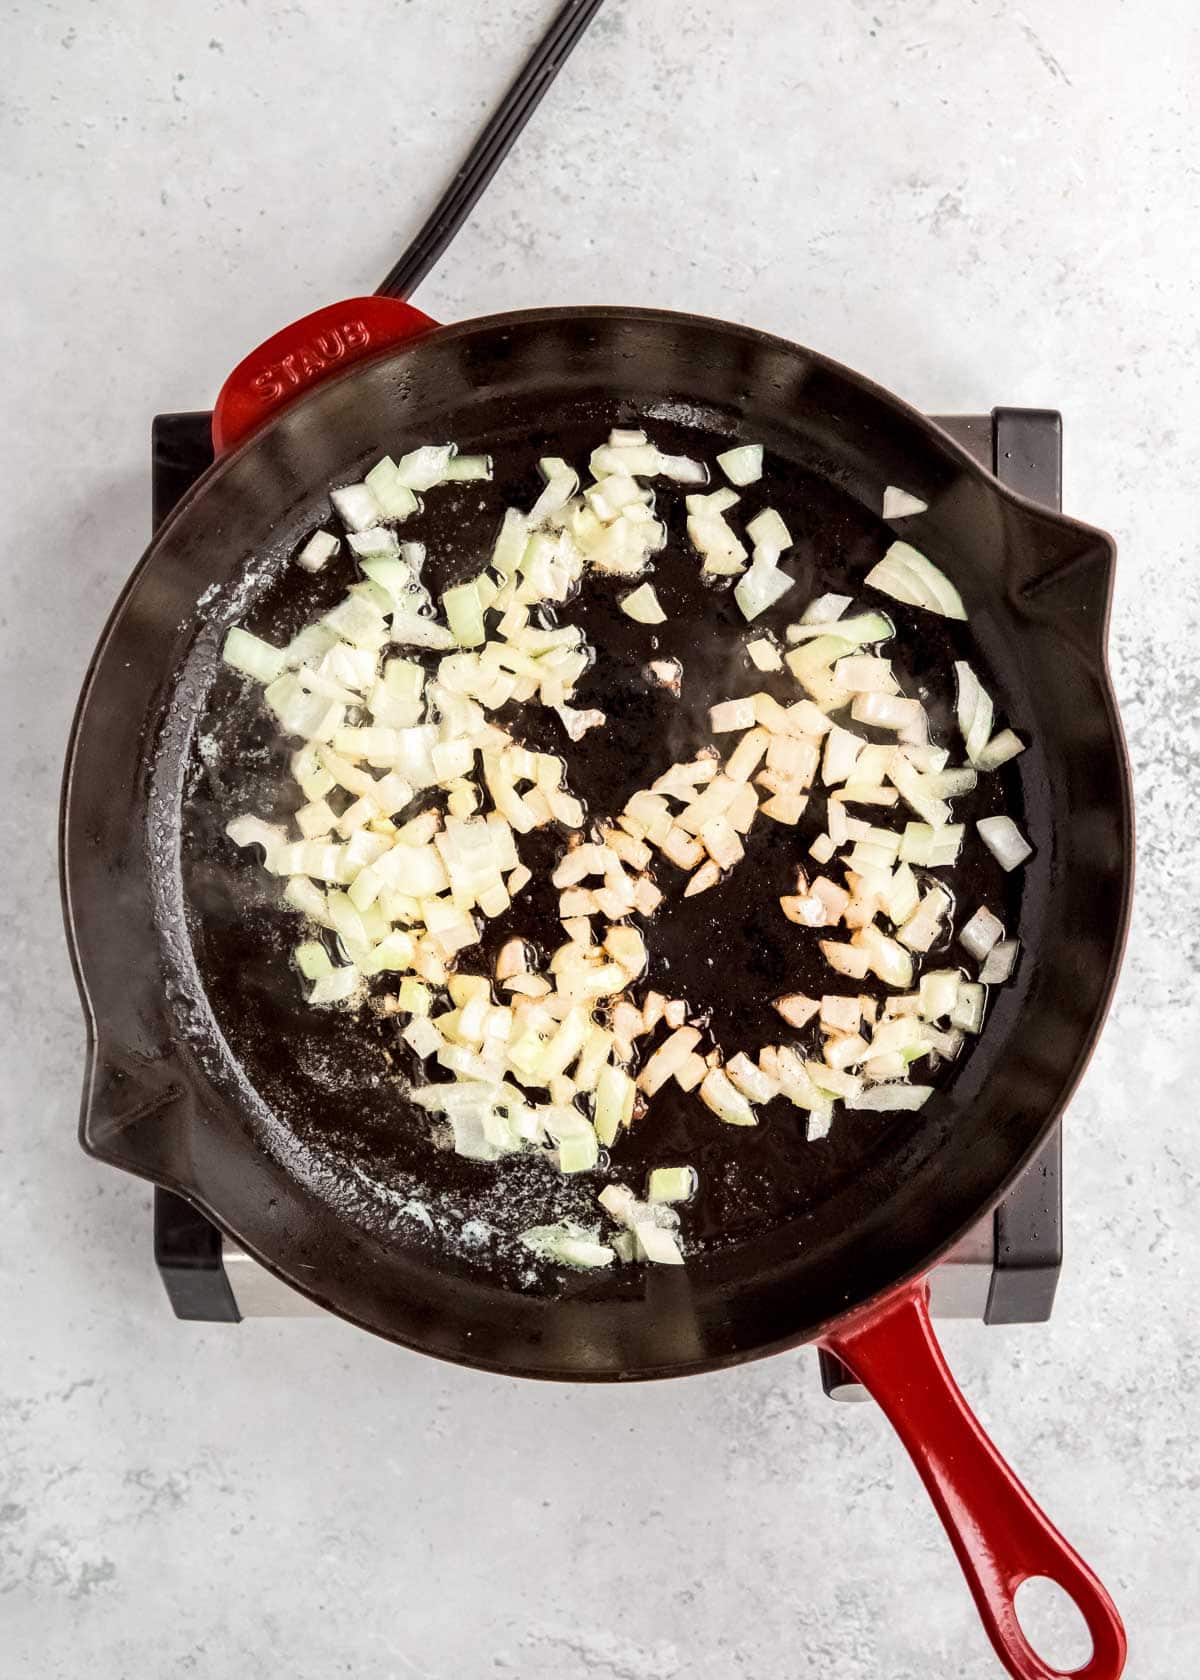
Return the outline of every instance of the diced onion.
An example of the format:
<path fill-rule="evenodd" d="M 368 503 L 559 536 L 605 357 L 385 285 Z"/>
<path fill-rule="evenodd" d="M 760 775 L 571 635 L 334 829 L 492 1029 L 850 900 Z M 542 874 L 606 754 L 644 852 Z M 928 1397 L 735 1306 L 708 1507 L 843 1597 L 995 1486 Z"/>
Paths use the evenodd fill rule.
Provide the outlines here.
<path fill-rule="evenodd" d="M 409 575 L 408 570 L 399 559 L 399 542 L 394 532 L 385 525 L 370 527 L 360 532 L 349 532 L 347 542 L 351 551 L 359 561 L 380 557 L 394 558 L 397 566 L 402 568 L 401 583 L 408 583 Z"/>
<path fill-rule="evenodd" d="M 768 637 L 760 637 L 748 642 L 746 652 L 755 668 L 763 672 L 775 672 L 783 669 L 783 659 L 776 646 Z"/>
<path fill-rule="evenodd" d="M 849 978 L 861 980 L 866 978 L 869 966 L 868 953 L 852 944 L 824 940 L 819 942 L 819 947 L 831 968 Z"/>
<path fill-rule="evenodd" d="M 751 1105 L 719 1068 L 711 1068 L 699 1086 L 699 1095 L 702 1102 L 725 1123 L 740 1126 L 752 1126 L 758 1123 Z"/>
<path fill-rule="evenodd" d="M 751 621 L 775 604 L 792 588 L 795 580 L 778 567 L 770 551 L 764 550 L 734 588 L 735 600 L 744 617 Z"/>
<path fill-rule="evenodd" d="M 885 983 L 903 989 L 912 984 L 913 966 L 910 951 L 917 949 L 904 934 L 912 929 L 912 918 L 895 940 L 882 933 L 871 923 L 861 927 L 854 936 L 854 943 L 867 953 L 869 970 Z"/>
<path fill-rule="evenodd" d="M 662 457 L 654 445 L 645 442 L 602 445 L 593 450 L 589 462 L 594 475 L 598 479 L 613 476 L 652 476 L 661 470 Z"/>
<path fill-rule="evenodd" d="M 619 603 L 622 611 L 636 622 L 649 625 L 666 622 L 667 615 L 663 610 L 653 587 L 647 582 L 622 598 Z"/>
<path fill-rule="evenodd" d="M 950 809 L 946 803 L 929 792 L 925 779 L 901 754 L 895 754 L 886 773 L 907 804 L 933 829 L 941 828 L 948 821 Z M 920 858 L 912 857 L 909 861 L 920 862 Z"/>
<path fill-rule="evenodd" d="M 590 1171 L 597 1165 L 599 1157 L 599 1143 L 594 1130 L 589 1129 L 577 1137 L 568 1137 L 561 1140 L 557 1151 L 559 1170 L 565 1175 Z"/>
<path fill-rule="evenodd" d="M 633 1228 L 639 1255 L 654 1264 L 684 1265 L 684 1259 L 675 1236 L 668 1230 L 648 1222 L 640 1222 Z"/>
<path fill-rule="evenodd" d="M 304 978 L 313 981 L 332 972 L 334 966 L 325 947 L 316 941 L 307 941 L 296 947 L 293 954 L 297 967 Z"/>
<path fill-rule="evenodd" d="M 988 744 L 993 720 L 993 703 L 967 663 L 959 660 L 954 667 L 958 681 L 957 716 L 960 730 L 964 739 L 966 755 L 972 764 L 978 764 L 980 755 Z"/>
<path fill-rule="evenodd" d="M 735 575 L 743 569 L 747 556 L 745 547 L 720 514 L 692 514 L 687 519 L 687 532 L 694 546 L 704 558 L 703 572 L 711 576 Z"/>
<path fill-rule="evenodd" d="M 711 859 L 695 870 L 684 890 L 684 897 L 693 897 L 712 888 L 718 884 L 721 878 L 721 866 Z"/>
<path fill-rule="evenodd" d="M 779 1085 L 743 1053 L 739 1052 L 728 1063 L 725 1070 L 727 1076 L 736 1089 L 752 1103 L 765 1104 L 779 1094 Z"/>
<path fill-rule="evenodd" d="M 296 563 L 303 569 L 313 573 L 320 571 L 327 563 L 339 553 L 341 545 L 339 539 L 331 533 L 324 531 L 318 531 L 305 543 L 296 556 Z"/>
<path fill-rule="evenodd" d="M 451 632 L 460 646 L 471 647 L 481 646 L 485 639 L 483 610 L 477 585 L 479 580 L 473 580 L 447 590 L 442 597 L 442 606 Z"/>
<path fill-rule="evenodd" d="M 788 826 L 795 825 L 807 806 L 807 795 L 790 792 L 779 792 L 764 801 L 761 807 L 762 813 L 775 821 Z"/>
<path fill-rule="evenodd" d="M 799 994 L 791 994 L 774 999 L 772 1005 L 788 1024 L 798 1031 L 802 1030 L 822 1008 L 822 1001 Z"/>
<path fill-rule="evenodd" d="M 993 771 L 1025 750 L 1024 742 L 1010 729 L 1006 729 L 995 735 L 980 751 L 976 760 L 977 768 L 982 771 Z"/>
<path fill-rule="evenodd" d="M 757 550 L 770 551 L 776 559 L 785 550 L 791 547 L 793 540 L 786 524 L 776 511 L 768 508 L 762 511 L 746 524 L 746 533 Z"/>
<path fill-rule="evenodd" d="M 531 1227 L 520 1234 L 519 1241 L 540 1258 L 578 1269 L 586 1269 L 610 1266 L 616 1258 L 615 1249 L 598 1241 L 595 1232 L 567 1219 L 556 1224 Z"/>
<path fill-rule="evenodd" d="M 896 695 L 898 686 L 894 677 L 889 660 L 873 655 L 855 655 L 838 660 L 834 668 L 834 675 L 840 685 L 851 693 L 858 694 L 874 693 L 888 695 Z"/>
<path fill-rule="evenodd" d="M 713 733 L 719 733 L 747 729 L 754 726 L 755 716 L 753 698 L 747 697 L 740 699 L 732 699 L 719 703 L 709 708 L 709 723 Z"/>
<path fill-rule="evenodd" d="M 538 463 L 547 485 L 528 514 L 528 525 L 536 526 L 564 507 L 575 493 L 579 483 L 578 474 L 561 458 L 544 458 Z"/>
<path fill-rule="evenodd" d="M 717 456 L 717 463 L 731 483 L 740 487 L 761 479 L 763 467 L 763 447 L 759 445 L 744 445 L 736 447 Z"/>
<path fill-rule="evenodd" d="M 760 1055 L 760 1064 L 778 1080 L 779 1093 L 796 1107 L 817 1113 L 829 1107 L 830 1095 L 815 1084 L 799 1055 L 788 1046 L 775 1047 L 768 1066 L 766 1049 Z"/>
<path fill-rule="evenodd" d="M 909 544 L 897 541 L 892 543 L 884 557 L 866 576 L 866 583 L 902 602 L 928 610 L 945 617 L 965 620 L 967 615 L 960 595 L 948 577 Z"/>
<path fill-rule="evenodd" d="M 928 1028 L 912 1014 L 899 1014 L 885 1021 L 874 1030 L 871 1049 L 874 1056 L 882 1056 L 897 1053 L 908 1055 L 920 1055 L 928 1042 Z M 911 1001 L 914 1010 L 919 1007 L 919 996 L 915 996 Z M 896 1003 L 904 1000 L 891 999 L 889 1003 Z"/>
<path fill-rule="evenodd" d="M 870 612 L 848 619 L 839 618 L 834 626 L 836 640 L 857 646 L 888 639 L 894 634 L 894 626 L 886 614 Z M 788 627 L 788 640 L 797 643 L 826 636 L 829 629 L 829 620 L 815 620 Z"/>
<path fill-rule="evenodd" d="M 1023 864 L 1033 854 L 1033 848 L 1021 833 L 1014 821 L 1006 815 L 985 818 L 978 821 L 976 826 L 982 840 L 1005 871 L 1009 871 Z"/>
<path fill-rule="evenodd" d="M 385 515 L 371 488 L 365 483 L 358 483 L 331 491 L 331 502 L 349 531 L 363 531 L 378 523 Z"/>
<path fill-rule="evenodd" d="M 402 485 L 417 493 L 429 490 L 445 480 L 449 463 L 453 452 L 453 445 L 424 446 L 402 456 L 396 464 L 396 477 Z"/>
<path fill-rule="evenodd" d="M 927 511 L 928 504 L 914 495 L 895 486 L 886 486 L 883 495 L 882 516 L 885 522 L 913 516 Z"/>
<path fill-rule="evenodd" d="M 451 482 L 468 482 L 490 480 L 493 475 L 492 457 L 485 454 L 476 455 L 455 455 L 447 462 L 444 473 L 444 480 Z"/>
<path fill-rule="evenodd" d="M 905 729 L 921 721 L 924 717 L 923 709 L 917 700 L 891 694 L 874 692 L 860 692 L 855 694 L 851 709 L 852 719 L 873 727 L 895 730 Z M 838 668 L 848 662 L 842 659 L 835 668 L 835 676 Z"/>
<path fill-rule="evenodd" d="M 924 773 L 935 773 L 945 768 L 949 758 L 948 750 L 927 744 L 920 745 L 909 743 L 904 745 L 903 755 L 915 768 Z"/>
<path fill-rule="evenodd" d="M 660 454 L 658 471 L 662 474 L 679 483 L 688 484 L 704 484 L 708 482 L 708 472 L 704 464 L 688 457 Z"/>
<path fill-rule="evenodd" d="M 826 785 L 844 782 L 851 776 L 857 759 L 865 744 L 862 738 L 836 725 L 827 734 L 822 769 L 822 778 Z"/>
<path fill-rule="evenodd" d="M 980 982 L 962 982 L 959 986 L 955 1005 L 950 1014 L 951 1026 L 969 1034 L 977 1034 L 982 1027 L 986 998 L 986 987 Z"/>
<path fill-rule="evenodd" d="M 740 499 L 735 491 L 727 487 L 722 487 L 705 495 L 693 494 L 685 498 L 686 511 L 690 515 L 702 517 L 713 517 L 724 514 L 739 503 Z"/>
<path fill-rule="evenodd" d="M 564 704 L 554 707 L 569 738 L 573 741 L 579 741 L 589 729 L 605 725 L 606 719 L 605 713 L 597 709 L 580 710 Z"/>
<path fill-rule="evenodd" d="M 829 593 L 818 597 L 805 609 L 800 622 L 800 626 L 825 625 L 837 621 L 852 601 L 852 596 Z M 789 627 L 789 640 L 800 640 L 800 636 L 793 636 L 791 632 L 796 627 Z"/>
<path fill-rule="evenodd" d="M 314 981 L 308 996 L 309 1003 L 317 1008 L 351 1001 L 361 992 L 363 981 L 360 971 L 353 964 L 333 969 Z"/>
<path fill-rule="evenodd" d="M 654 1168 L 649 1175 L 647 1189 L 647 1198 L 650 1203 L 672 1204 L 687 1201 L 695 1192 L 697 1181 L 695 1169 L 690 1166 L 669 1168 Z"/>
<path fill-rule="evenodd" d="M 959 941 L 968 952 L 979 961 L 983 961 L 991 950 L 1004 936 L 1004 924 L 985 907 L 980 906 L 959 934 Z"/>
<path fill-rule="evenodd" d="M 961 976 L 957 970 L 928 970 L 921 976 L 919 988 L 919 1014 L 925 1022 L 934 1022 L 950 1016 L 957 1004 L 961 983 Z"/>
<path fill-rule="evenodd" d="M 414 613 L 397 613 L 393 615 L 391 626 L 391 641 L 401 646 L 423 648 L 438 651 L 444 651 L 458 646 L 454 633 L 434 619 L 419 616 Z"/>
<path fill-rule="evenodd" d="M 902 1083 L 886 1083 L 865 1088 L 854 1099 L 847 1099 L 847 1106 L 853 1109 L 887 1112 L 913 1111 L 921 1109 L 932 1094 L 933 1086 Z"/>
<path fill-rule="evenodd" d="M 941 887 L 933 887 L 925 894 L 918 908 L 901 927 L 897 936 L 898 940 L 912 952 L 927 952 L 939 934 L 942 921 L 950 906 L 950 895 Z"/>
<path fill-rule="evenodd" d="M 971 791 L 976 787 L 978 778 L 974 769 L 954 768 L 940 771 L 927 773 L 924 778 L 924 785 L 928 793 L 935 798 L 950 799 L 959 797 Z"/>
<path fill-rule="evenodd" d="M 979 979 L 985 984 L 1001 984 L 1009 979 L 1014 969 L 1019 949 L 1019 943 L 1015 940 L 1002 940 L 994 946 L 987 955 L 980 970 Z"/>
<path fill-rule="evenodd" d="M 267 823 L 256 817 L 247 815 L 234 819 L 227 824 L 226 833 L 236 846 L 243 848 L 252 845 L 262 845 L 266 866 L 270 869 L 278 849 L 286 843 L 286 830 L 280 825 Z"/>
<path fill-rule="evenodd" d="M 603 1146 L 610 1147 L 632 1111 L 636 1093 L 634 1082 L 621 1068 L 610 1064 L 601 1069 L 596 1085 L 594 1107 L 594 1124 L 597 1137 Z"/>
<path fill-rule="evenodd" d="M 830 1095 L 849 1100 L 857 1095 L 862 1086 L 862 1081 L 858 1076 L 814 1060 L 808 1060 L 804 1065 L 804 1070 L 817 1089 Z"/>
<path fill-rule="evenodd" d="M 271 683 L 281 676 L 286 666 L 286 653 L 239 627 L 233 627 L 227 632 L 222 649 L 222 659 L 225 664 L 265 684 Z"/>
<path fill-rule="evenodd" d="M 378 511 L 377 516 L 389 521 L 402 521 L 417 511 L 419 504 L 413 491 L 399 476 L 396 463 L 386 455 L 365 475 L 364 484 L 371 496 Z M 335 498 L 335 506 L 342 510 Z"/>

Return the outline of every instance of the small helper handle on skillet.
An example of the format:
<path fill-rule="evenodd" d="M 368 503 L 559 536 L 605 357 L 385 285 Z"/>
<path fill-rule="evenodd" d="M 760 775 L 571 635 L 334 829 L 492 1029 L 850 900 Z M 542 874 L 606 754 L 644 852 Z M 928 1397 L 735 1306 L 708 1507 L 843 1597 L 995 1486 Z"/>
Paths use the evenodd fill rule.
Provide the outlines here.
<path fill-rule="evenodd" d="M 279 410 L 311 388 L 369 354 L 417 336 L 439 325 L 426 314 L 399 299 L 366 296 L 327 306 L 283 328 L 244 358 L 227 378 L 214 405 L 212 427 L 214 449 L 218 456 L 237 446 Z"/>
<path fill-rule="evenodd" d="M 892 1295 L 822 1338 L 822 1343 L 854 1373 L 884 1410 L 908 1451 L 945 1526 L 997 1654 L 1013 1680 L 1118 1680 L 1125 1664 L 1126 1640 L 1119 1614 L 1103 1586 L 1032 1500 L 985 1434 L 957 1386 L 934 1335 L 928 1311 L 927 1287 L 923 1282 Z M 1040 1658 L 1021 1629 L 1015 1606 L 1015 1592 L 1025 1580 L 1045 1576 L 1059 1585 L 1079 1608 L 1092 1638 L 1092 1655 L 1083 1667 L 1069 1671 L 1053 1668 Z"/>

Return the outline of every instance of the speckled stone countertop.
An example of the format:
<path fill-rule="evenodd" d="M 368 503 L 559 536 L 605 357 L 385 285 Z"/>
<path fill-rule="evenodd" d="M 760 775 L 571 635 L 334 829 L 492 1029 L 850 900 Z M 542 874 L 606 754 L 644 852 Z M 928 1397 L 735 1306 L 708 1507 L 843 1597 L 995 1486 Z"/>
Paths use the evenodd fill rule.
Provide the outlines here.
<path fill-rule="evenodd" d="M 88 1162 L 74 1142 L 84 1034 L 58 923 L 54 803 L 71 709 L 93 640 L 149 529 L 147 421 L 154 411 L 208 406 L 223 373 L 271 329 L 321 303 L 374 287 L 553 8 L 543 1 L 324 5 L 301 0 L 149 8 L 133 0 L 10 0 L 0 11 L 0 263 L 4 268 L 2 810 L 8 895 L 0 976 L 0 1669 L 14 1680 L 293 1676 L 295 1680 L 736 1680 L 950 1680 L 998 1672 L 934 1515 L 881 1416 L 824 1400 L 809 1351 L 683 1384 L 622 1392 L 530 1387 L 438 1366 L 330 1322 L 176 1323 L 151 1263 L 148 1188 Z M 1200 1649 L 1195 1208 L 1200 1189 L 1197 842 L 1200 561 L 1196 549 L 1200 213 L 1194 106 L 1200 23 L 1186 1 L 1050 0 L 1023 10 L 999 0 L 831 0 L 802 8 L 778 0 L 612 0 L 419 301 L 443 318 L 533 303 L 642 302 L 745 320 L 824 349 L 934 412 L 1050 404 L 1066 414 L 1066 508 L 1115 532 L 1121 552 L 1111 649 L 1141 796 L 1137 921 L 1114 1014 L 1066 1124 L 1068 1260 L 1051 1324 L 947 1330 L 949 1356 L 988 1426 L 1121 1602 L 1136 1680 L 1188 1674 Z"/>

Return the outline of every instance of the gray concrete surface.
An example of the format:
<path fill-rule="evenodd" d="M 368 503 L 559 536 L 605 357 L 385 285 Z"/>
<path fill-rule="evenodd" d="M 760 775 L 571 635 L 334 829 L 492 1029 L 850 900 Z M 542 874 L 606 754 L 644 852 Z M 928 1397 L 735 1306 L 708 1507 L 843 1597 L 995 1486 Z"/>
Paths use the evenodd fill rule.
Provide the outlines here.
<path fill-rule="evenodd" d="M 282 321 L 375 284 L 552 8 L 542 0 L 178 6 L 8 0 L 0 7 L 3 333 L 2 850 L 5 878 L 0 1160 L 0 1670 L 18 1680 L 179 1676 L 461 1680 L 955 1679 L 998 1672 L 936 1522 L 879 1415 L 824 1402 L 809 1353 L 640 1393 L 531 1388 L 439 1367 L 332 1323 L 185 1326 L 171 1319 L 150 1261 L 147 1190 L 87 1162 L 74 1143 L 83 1031 L 58 924 L 53 825 L 61 753 L 78 684 L 96 633 L 148 530 L 147 421 L 154 410 L 206 405 L 226 368 Z M 710 311 L 816 344 L 933 410 L 1052 403 L 1067 414 L 1067 506 L 1116 533 L 1122 549 L 1112 651 L 1142 798 L 1139 910 L 1116 1012 L 1068 1120 L 1069 1264 L 1049 1327 L 949 1333 L 950 1355 L 983 1417 L 1125 1608 L 1136 1680 L 1190 1673 L 1200 1646 L 1196 1317 L 1198 844 L 1197 271 L 1200 213 L 1194 104 L 1200 25 L 1186 1 L 1050 0 L 1023 10 L 1002 0 L 817 0 L 817 4 L 613 0 L 420 302 L 445 318 L 533 302 L 630 301 Z"/>

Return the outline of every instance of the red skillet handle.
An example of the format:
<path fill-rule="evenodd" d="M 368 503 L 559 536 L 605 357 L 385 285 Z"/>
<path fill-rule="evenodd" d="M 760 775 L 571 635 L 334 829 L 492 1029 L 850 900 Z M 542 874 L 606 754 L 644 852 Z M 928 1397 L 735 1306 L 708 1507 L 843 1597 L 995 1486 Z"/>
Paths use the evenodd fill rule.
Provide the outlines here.
<path fill-rule="evenodd" d="M 216 454 L 230 450 L 278 410 L 317 383 L 377 349 L 405 341 L 438 325 L 421 311 L 398 299 L 372 296 L 329 305 L 283 328 L 244 358 L 227 378 L 214 405 L 212 428 Z"/>
<path fill-rule="evenodd" d="M 923 1283 L 896 1293 L 822 1341 L 849 1367 L 883 1408 L 910 1454 L 947 1531 L 999 1658 L 1014 1680 L 1068 1680 L 1064 1671 L 1048 1667 L 1026 1639 L 1015 1612 L 1014 1594 L 1025 1579 L 1047 1575 L 1069 1594 L 1086 1620 L 1094 1648 L 1087 1664 L 1069 1673 L 1077 1680 L 1118 1680 L 1125 1664 L 1126 1640 L 1121 1620 L 1105 1589 L 1032 1500 L 987 1437 L 955 1383 L 932 1330 L 927 1307 L 927 1286 Z"/>

